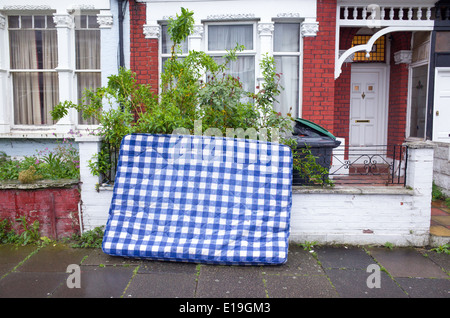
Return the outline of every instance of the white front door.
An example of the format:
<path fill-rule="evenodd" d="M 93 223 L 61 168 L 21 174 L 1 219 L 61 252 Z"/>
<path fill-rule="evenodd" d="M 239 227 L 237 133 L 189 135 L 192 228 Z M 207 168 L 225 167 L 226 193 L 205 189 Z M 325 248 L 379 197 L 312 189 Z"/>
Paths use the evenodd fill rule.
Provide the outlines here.
<path fill-rule="evenodd" d="M 439 68 L 441 67 L 437 68 L 436 67 L 435 76 L 434 109 L 433 126 L 433 140 L 436 141 L 446 142 L 450 142 L 450 68 Z"/>
<path fill-rule="evenodd" d="M 385 144 L 386 136 L 385 113 L 386 115 L 385 84 L 386 86 L 385 67 L 360 67 L 354 64 L 352 67 L 350 105 L 350 119 L 349 146 L 368 146 Z"/>

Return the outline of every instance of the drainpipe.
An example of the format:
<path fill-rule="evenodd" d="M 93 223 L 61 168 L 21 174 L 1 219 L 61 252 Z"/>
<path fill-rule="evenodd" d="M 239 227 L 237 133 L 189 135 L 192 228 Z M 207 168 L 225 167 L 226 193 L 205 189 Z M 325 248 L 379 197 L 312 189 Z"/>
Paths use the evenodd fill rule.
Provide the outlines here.
<path fill-rule="evenodd" d="M 119 30 L 119 67 L 125 67 L 124 51 L 123 38 L 123 24 L 125 12 L 125 10 L 128 0 L 118 0 L 118 10 Z"/>

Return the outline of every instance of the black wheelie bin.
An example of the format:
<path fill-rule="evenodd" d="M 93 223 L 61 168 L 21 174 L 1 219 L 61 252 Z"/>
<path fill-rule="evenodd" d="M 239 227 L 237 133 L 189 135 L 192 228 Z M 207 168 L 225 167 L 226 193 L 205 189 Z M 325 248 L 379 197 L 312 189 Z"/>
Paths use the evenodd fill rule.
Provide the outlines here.
<path fill-rule="evenodd" d="M 304 155 L 301 150 L 303 148 L 308 148 L 316 159 L 316 163 L 328 170 L 330 169 L 332 160 L 332 153 L 333 149 L 339 146 L 341 142 L 337 140 L 335 136 L 322 127 L 310 121 L 298 117 L 295 121 L 294 129 L 292 138 L 297 142 L 297 156 L 304 159 Z M 293 185 L 309 185 L 310 183 L 306 178 L 302 177 L 296 169 L 293 169 Z M 327 178 L 329 174 L 326 174 L 322 177 Z"/>

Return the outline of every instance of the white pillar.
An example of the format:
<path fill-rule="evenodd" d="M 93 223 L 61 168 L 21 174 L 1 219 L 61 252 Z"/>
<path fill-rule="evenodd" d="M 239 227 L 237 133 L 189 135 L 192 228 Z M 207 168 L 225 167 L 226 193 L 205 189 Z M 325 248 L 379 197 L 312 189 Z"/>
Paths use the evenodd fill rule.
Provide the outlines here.
<path fill-rule="evenodd" d="M 7 72 L 8 67 L 7 54 L 7 48 L 9 47 L 6 43 L 7 38 L 6 33 L 7 33 L 6 24 L 6 17 L 0 14 L 0 43 L 5 44 L 0 46 L 0 92 L 5 92 L 5 94 L 0 95 L 0 133 L 10 133 L 11 121 L 12 120 L 11 115 L 10 107 L 12 100 L 8 101 L 7 86 L 8 75 Z"/>
<path fill-rule="evenodd" d="M 92 157 L 99 153 L 101 144 L 101 137 L 95 136 L 88 136 L 84 137 L 76 137 L 75 140 L 78 144 L 79 148 L 80 164 L 81 199 L 82 227 L 86 231 L 94 229 L 95 227 L 105 225 L 108 217 L 109 208 L 112 196 L 112 191 L 104 190 L 99 190 L 99 177 L 92 175 L 89 166 L 89 161 L 94 158 Z"/>
<path fill-rule="evenodd" d="M 406 186 L 410 187 L 414 190 L 415 194 L 428 197 L 431 205 L 431 196 L 433 176 L 433 171 L 434 149 L 435 145 L 429 142 L 410 142 L 405 144 L 408 148 L 407 168 L 406 175 Z"/>
<path fill-rule="evenodd" d="M 189 50 L 200 51 L 204 51 L 202 47 L 202 40 L 204 32 L 204 26 L 202 25 L 195 25 L 193 34 L 192 34 L 188 37 L 189 45 L 188 43 Z"/>
<path fill-rule="evenodd" d="M 260 62 L 264 55 L 268 54 L 269 56 L 273 56 L 273 42 L 274 22 L 259 22 L 258 25 L 259 44 L 260 46 L 259 56 L 256 57 Z M 258 76 L 257 80 L 259 87 L 262 87 L 264 78 L 263 77 L 262 71 L 260 67 L 258 62 L 256 66 Z"/>
<path fill-rule="evenodd" d="M 58 65 L 56 69 L 58 73 L 59 83 L 59 99 L 61 102 L 67 100 L 77 102 L 72 95 L 73 87 L 73 54 L 74 50 L 73 48 L 72 33 L 71 31 L 74 26 L 73 16 L 66 12 L 62 13 L 56 12 L 53 18 L 57 30 L 58 48 Z M 68 115 L 57 122 L 55 126 L 58 133 L 65 133 L 75 128 L 77 114 L 76 110 L 70 109 Z"/>

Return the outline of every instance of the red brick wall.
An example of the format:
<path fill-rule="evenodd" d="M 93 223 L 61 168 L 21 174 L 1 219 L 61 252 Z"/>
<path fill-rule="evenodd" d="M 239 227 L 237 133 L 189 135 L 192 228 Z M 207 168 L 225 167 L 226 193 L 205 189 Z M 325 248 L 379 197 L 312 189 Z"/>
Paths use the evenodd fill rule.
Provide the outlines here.
<path fill-rule="evenodd" d="M 335 106 L 334 119 L 334 132 L 337 137 L 346 138 L 346 145 L 348 145 L 349 132 L 350 102 L 351 70 L 351 63 L 344 63 L 341 69 L 342 71 L 335 83 L 335 89 L 334 102 Z M 340 31 L 339 50 L 346 50 L 350 48 L 352 40 L 359 28 L 342 28 Z"/>
<path fill-rule="evenodd" d="M 336 20 L 336 0 L 317 0 L 317 20 L 319 23 L 319 30 L 316 37 L 304 37 L 303 48 L 304 55 L 303 62 L 303 88 L 302 117 L 317 123 L 333 133 L 334 129 L 334 99 L 335 85 L 334 76 L 335 44 Z"/>
<path fill-rule="evenodd" d="M 388 126 L 388 144 L 399 144 L 403 143 L 405 139 L 407 106 L 408 86 L 408 64 L 395 64 L 394 57 L 394 53 L 400 50 L 407 50 L 411 49 L 411 32 L 396 32 L 391 34 L 392 38 L 391 45 L 391 61 L 390 72 L 389 95 Z"/>
<path fill-rule="evenodd" d="M 78 187 L 76 186 L 72 188 L 57 188 L 26 190 L 14 189 L 0 190 L 0 220 L 8 219 L 13 223 L 13 228 L 17 233 L 21 233 L 22 229 L 22 224 L 19 219 L 25 216 L 29 227 L 36 219 L 40 225 L 40 235 L 55 239 L 65 237 L 69 237 L 73 234 L 80 234 L 80 229 L 78 211 L 78 204 L 80 201 L 80 193 Z"/>
<path fill-rule="evenodd" d="M 130 10 L 130 67 L 132 71 L 136 73 L 138 83 L 146 84 L 150 84 L 154 92 L 157 93 L 158 91 L 158 41 L 157 39 L 146 39 L 143 31 L 143 27 L 146 22 L 146 3 L 138 3 L 134 0 L 130 0 L 129 4 Z"/>

